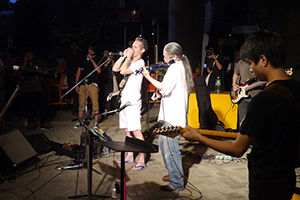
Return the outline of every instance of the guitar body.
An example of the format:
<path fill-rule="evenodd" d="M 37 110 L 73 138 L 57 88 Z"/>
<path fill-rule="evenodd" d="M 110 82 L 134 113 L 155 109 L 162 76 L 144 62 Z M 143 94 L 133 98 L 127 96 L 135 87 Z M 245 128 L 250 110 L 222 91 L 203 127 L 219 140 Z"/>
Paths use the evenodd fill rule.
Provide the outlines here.
<path fill-rule="evenodd" d="M 128 79 L 130 75 L 125 75 L 119 84 L 119 90 L 112 92 L 108 95 L 106 100 L 109 101 L 110 101 L 113 96 L 117 96 L 116 98 L 115 105 L 115 109 L 119 108 L 121 103 L 121 93 L 126 84 Z"/>
<path fill-rule="evenodd" d="M 242 84 L 244 85 L 239 85 L 240 88 L 237 90 L 235 91 L 234 92 L 232 87 L 230 94 L 232 103 L 236 104 L 237 103 L 243 98 L 247 98 L 250 96 L 247 93 L 245 88 L 249 85 L 247 84 Z"/>
<path fill-rule="evenodd" d="M 156 135 L 158 134 L 167 136 L 168 137 L 175 138 L 176 136 L 185 132 L 187 132 L 187 129 L 179 126 L 174 126 L 176 127 L 157 128 L 153 130 L 153 134 Z M 230 132 L 218 131 L 202 129 L 197 129 L 198 132 L 203 135 L 207 136 L 225 138 L 232 139 L 236 139 L 237 135 L 237 133 L 235 132 Z"/>
<path fill-rule="evenodd" d="M 230 93 L 230 95 L 232 103 L 236 104 L 237 103 L 242 99 L 244 98 L 248 98 L 250 96 L 247 93 L 247 91 L 251 90 L 256 87 L 260 86 L 264 86 L 267 82 L 265 81 L 261 81 L 255 82 L 256 80 L 256 78 L 252 78 L 246 81 L 246 82 L 242 84 L 238 84 L 238 85 L 240 88 L 236 91 L 233 90 L 233 86 Z"/>

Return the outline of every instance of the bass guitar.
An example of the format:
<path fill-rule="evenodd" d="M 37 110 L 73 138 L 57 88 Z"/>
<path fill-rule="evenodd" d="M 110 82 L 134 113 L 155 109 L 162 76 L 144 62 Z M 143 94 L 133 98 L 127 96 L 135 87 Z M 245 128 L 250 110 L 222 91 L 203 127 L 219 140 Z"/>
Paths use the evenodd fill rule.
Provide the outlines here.
<path fill-rule="evenodd" d="M 169 127 L 157 128 L 153 130 L 153 134 L 156 135 L 158 134 L 173 138 L 174 138 L 180 134 L 187 132 L 187 129 L 180 126 L 175 126 L 173 127 Z M 198 132 L 203 135 L 207 136 L 225 138 L 232 139 L 236 139 L 237 135 L 237 133 L 235 132 L 228 132 L 211 130 L 201 129 L 197 129 Z"/>
<path fill-rule="evenodd" d="M 246 82 L 242 84 L 238 84 L 239 88 L 238 90 L 234 91 L 232 86 L 232 88 L 230 93 L 231 101 L 231 102 L 235 104 L 239 102 L 242 98 L 246 98 L 249 97 L 248 93 L 246 92 L 260 86 L 264 86 L 267 82 L 268 81 L 263 81 L 253 82 L 257 79 L 253 78 L 246 81 Z"/>

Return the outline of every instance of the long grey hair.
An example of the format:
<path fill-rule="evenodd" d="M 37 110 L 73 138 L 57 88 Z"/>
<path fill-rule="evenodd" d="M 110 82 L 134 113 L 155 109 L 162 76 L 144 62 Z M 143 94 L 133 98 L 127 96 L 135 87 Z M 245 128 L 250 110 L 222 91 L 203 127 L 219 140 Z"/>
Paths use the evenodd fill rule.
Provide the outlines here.
<path fill-rule="evenodd" d="M 175 55 L 180 59 L 182 60 L 185 70 L 186 80 L 187 88 L 188 92 L 191 92 L 192 88 L 193 88 L 194 84 L 191 67 L 190 64 L 188 57 L 185 54 L 184 56 L 182 48 L 178 43 L 174 42 L 169 42 L 171 43 L 166 44 L 164 48 L 164 51 L 166 51 L 168 55 L 168 56 L 172 57 Z"/>

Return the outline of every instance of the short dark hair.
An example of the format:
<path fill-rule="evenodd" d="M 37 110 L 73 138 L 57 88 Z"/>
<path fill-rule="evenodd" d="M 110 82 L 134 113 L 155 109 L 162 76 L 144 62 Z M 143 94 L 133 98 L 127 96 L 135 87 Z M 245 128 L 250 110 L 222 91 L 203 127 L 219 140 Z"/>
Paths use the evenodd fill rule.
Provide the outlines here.
<path fill-rule="evenodd" d="M 148 49 L 148 44 L 147 40 L 141 37 L 138 37 L 134 40 L 136 41 L 140 41 L 142 43 L 141 48 L 146 50 L 145 51 L 144 53 L 146 53 Z"/>
<path fill-rule="evenodd" d="M 72 40 L 70 44 L 75 43 L 78 45 L 79 45 L 79 41 L 75 39 L 73 40 Z"/>
<path fill-rule="evenodd" d="M 282 40 L 279 35 L 265 31 L 259 31 L 252 35 L 247 38 L 245 42 L 242 46 L 240 50 L 240 58 L 244 60 L 250 60 L 254 62 L 256 64 L 258 64 L 261 55 L 264 55 L 268 61 L 269 62 L 271 63 L 274 68 L 283 68 L 285 64 L 286 60 L 286 53 L 284 45 Z"/>
<path fill-rule="evenodd" d="M 100 46 L 96 43 L 93 43 L 89 44 L 89 49 L 93 50 L 95 54 L 95 55 L 99 54 L 100 48 Z"/>

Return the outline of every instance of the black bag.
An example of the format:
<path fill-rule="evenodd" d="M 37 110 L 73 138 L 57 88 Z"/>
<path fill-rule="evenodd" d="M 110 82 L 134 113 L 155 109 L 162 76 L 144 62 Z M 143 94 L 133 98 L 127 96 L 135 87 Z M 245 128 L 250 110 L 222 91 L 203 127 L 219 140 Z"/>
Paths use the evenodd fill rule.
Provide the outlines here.
<path fill-rule="evenodd" d="M 196 95 L 199 113 L 199 118 L 200 128 L 202 129 L 215 130 L 215 128 L 218 124 L 218 118 L 211 106 L 210 92 L 208 88 L 205 83 L 205 78 L 202 76 L 198 76 L 194 78 L 195 88 Z"/>

